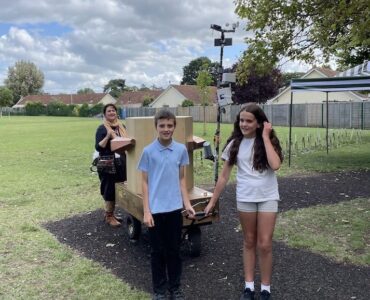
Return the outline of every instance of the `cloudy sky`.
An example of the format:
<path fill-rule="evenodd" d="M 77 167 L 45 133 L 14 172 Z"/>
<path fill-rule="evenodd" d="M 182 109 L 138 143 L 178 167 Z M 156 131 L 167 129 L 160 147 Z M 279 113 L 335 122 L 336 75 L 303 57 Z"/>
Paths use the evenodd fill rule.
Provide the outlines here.
<path fill-rule="evenodd" d="M 124 78 L 127 85 L 167 87 L 169 83 L 179 84 L 182 78 L 182 68 L 192 60 L 201 56 L 207 56 L 213 61 L 219 61 L 220 47 L 213 47 L 213 39 L 220 36 L 219 32 L 213 32 L 210 28 L 210 24 L 218 24 L 223 26 L 239 21 L 240 26 L 235 33 L 225 35 L 233 38 L 233 46 L 224 48 L 224 66 L 231 66 L 248 46 L 242 41 L 247 34 L 244 29 L 245 22 L 238 19 L 234 12 L 235 7 L 232 0 L 93 0 L 40 0 L 34 1 L 24 0 L 0 1 L 0 86 L 7 76 L 8 67 L 14 65 L 16 61 L 25 60 L 35 63 L 43 72 L 45 76 L 44 92 L 53 93 L 76 93 L 78 89 L 88 87 L 98 92 L 102 91 L 104 85 L 111 79 Z M 306 71 L 308 66 L 288 64 L 286 70 Z"/>

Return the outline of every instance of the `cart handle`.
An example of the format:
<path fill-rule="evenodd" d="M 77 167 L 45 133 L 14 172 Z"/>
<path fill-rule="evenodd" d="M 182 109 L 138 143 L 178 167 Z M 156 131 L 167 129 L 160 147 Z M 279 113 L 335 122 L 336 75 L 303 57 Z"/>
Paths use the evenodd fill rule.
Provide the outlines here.
<path fill-rule="evenodd" d="M 195 213 L 195 218 L 193 219 L 194 218 L 190 218 L 187 216 L 184 217 L 188 218 L 192 220 L 192 224 L 194 224 L 195 221 L 200 221 L 204 219 L 209 217 L 214 216 L 217 214 L 217 211 L 214 211 L 210 213 L 207 216 L 204 211 L 199 211 Z"/>

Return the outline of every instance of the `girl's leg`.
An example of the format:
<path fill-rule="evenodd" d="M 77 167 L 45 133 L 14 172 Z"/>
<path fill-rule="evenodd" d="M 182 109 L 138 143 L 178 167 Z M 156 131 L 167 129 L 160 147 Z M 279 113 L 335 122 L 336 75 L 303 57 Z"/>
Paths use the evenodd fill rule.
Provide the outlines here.
<path fill-rule="evenodd" d="M 270 285 L 272 272 L 272 239 L 275 226 L 276 218 L 277 213 L 271 212 L 258 212 L 257 219 L 257 248 L 259 255 L 259 263 L 261 275 L 261 283 L 265 285 Z"/>
<path fill-rule="evenodd" d="M 256 260 L 256 254 L 257 232 L 257 212 L 239 212 L 239 217 L 242 228 L 243 234 L 243 261 L 245 281 L 250 282 L 254 281 L 254 276 Z"/>

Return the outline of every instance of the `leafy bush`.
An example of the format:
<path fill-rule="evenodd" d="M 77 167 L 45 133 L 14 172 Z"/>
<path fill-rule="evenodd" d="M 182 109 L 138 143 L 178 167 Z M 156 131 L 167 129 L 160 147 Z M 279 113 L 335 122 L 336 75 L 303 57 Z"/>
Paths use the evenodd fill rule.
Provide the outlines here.
<path fill-rule="evenodd" d="M 88 117 L 89 115 L 89 107 L 87 103 L 85 103 L 80 107 L 79 112 L 79 116 L 82 117 Z"/>
<path fill-rule="evenodd" d="M 146 97 L 145 95 L 142 105 L 144 107 L 148 107 L 150 104 L 154 99 L 151 97 L 147 95 Z"/>
<path fill-rule="evenodd" d="M 47 114 L 51 116 L 68 116 L 72 115 L 72 112 L 74 108 L 74 105 L 67 105 L 62 102 L 58 101 L 52 101 L 54 102 L 50 102 L 47 106 Z"/>
<path fill-rule="evenodd" d="M 193 101 L 186 99 L 182 102 L 182 106 L 181 104 L 182 107 L 187 107 L 194 106 L 194 105 Z"/>
<path fill-rule="evenodd" d="M 89 116 L 94 116 L 99 114 L 102 113 L 104 105 L 101 103 L 99 103 L 89 108 Z"/>
<path fill-rule="evenodd" d="M 43 115 L 46 114 L 46 107 L 40 102 L 27 102 L 25 106 L 25 114 L 31 116 Z"/>

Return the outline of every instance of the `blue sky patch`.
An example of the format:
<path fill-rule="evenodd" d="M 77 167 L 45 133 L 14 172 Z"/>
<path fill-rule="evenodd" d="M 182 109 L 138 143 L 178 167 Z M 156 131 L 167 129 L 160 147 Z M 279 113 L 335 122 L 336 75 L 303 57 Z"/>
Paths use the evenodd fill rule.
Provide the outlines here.
<path fill-rule="evenodd" d="M 24 23 L 17 24 L 19 23 L 0 23 L 0 36 L 1 36 L 8 33 L 10 28 L 12 27 L 16 27 L 22 29 L 24 29 L 32 33 L 34 33 L 43 36 L 57 36 L 59 37 L 64 35 L 72 31 L 72 28 L 68 26 L 63 25 L 56 22 L 51 22 L 47 23 L 38 23 L 34 24 Z"/>

